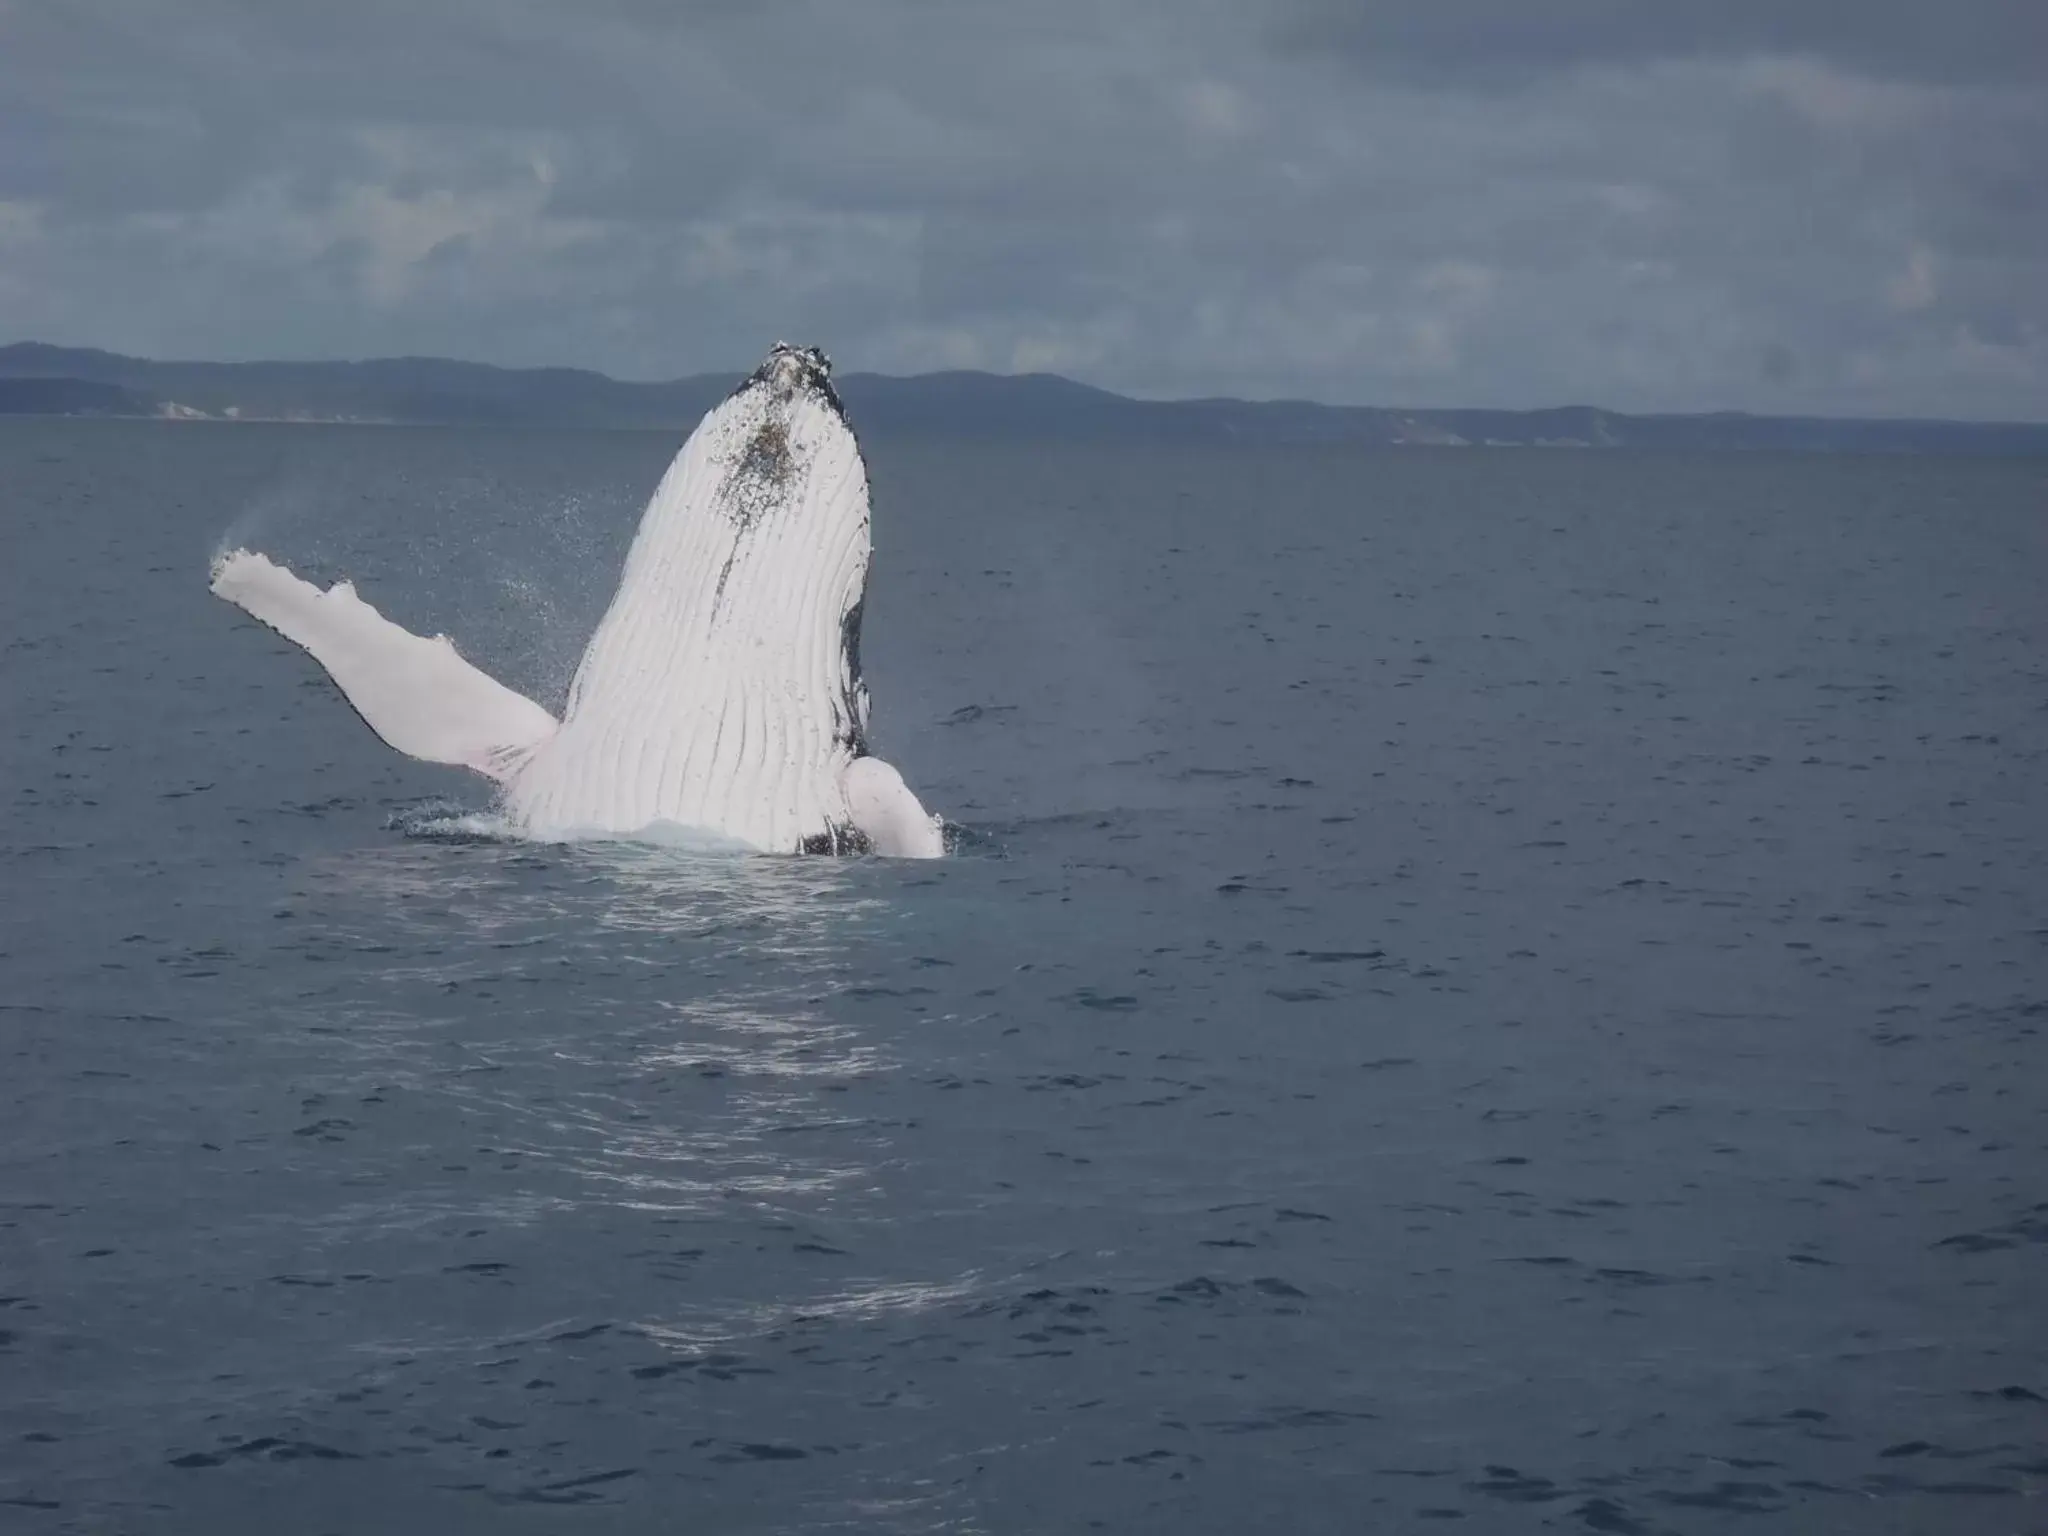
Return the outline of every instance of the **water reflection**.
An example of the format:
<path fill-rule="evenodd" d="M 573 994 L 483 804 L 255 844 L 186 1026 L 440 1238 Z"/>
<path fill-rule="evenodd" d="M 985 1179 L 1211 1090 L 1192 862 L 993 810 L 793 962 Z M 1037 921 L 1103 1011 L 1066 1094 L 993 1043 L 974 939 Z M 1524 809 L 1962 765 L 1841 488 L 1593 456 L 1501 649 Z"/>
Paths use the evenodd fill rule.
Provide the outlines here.
<path fill-rule="evenodd" d="M 854 861 L 779 859 L 693 847 L 608 844 L 544 847 L 463 833 L 365 847 L 306 866 L 303 909 L 280 940 L 298 951 L 350 959 L 285 1011 L 323 1041 L 336 1082 L 390 1081 L 472 1121 L 492 1156 L 517 1164 L 528 1185 L 545 1173 L 562 1196 L 647 1208 L 688 1211 L 737 1198 L 817 1197 L 868 1178 L 866 1122 L 834 1109 L 830 1090 L 897 1070 L 895 1041 L 832 1009 L 890 912 L 886 892 Z"/>
<path fill-rule="evenodd" d="M 929 1172 L 903 1163 L 908 1104 L 931 1057 L 932 1018 L 903 976 L 934 937 L 919 893 L 934 875 L 873 860 L 788 859 L 686 846 L 528 844 L 440 812 L 431 826 L 293 864 L 278 919 L 263 935 L 267 999 L 244 1020 L 248 1047 L 273 1057 L 263 1075 L 303 1093 L 304 1119 L 274 1143 L 282 1185 L 272 1205 L 300 1235 L 292 1271 L 380 1273 L 423 1255 L 466 1289 L 408 1303 L 403 1338 L 419 1335 L 417 1307 L 447 1307 L 443 1336 L 494 1351 L 521 1329 L 561 1330 L 565 1298 L 587 1325 L 602 1322 L 661 1354 L 741 1344 L 798 1320 L 868 1321 L 948 1306 L 1000 1282 L 982 1263 L 936 1262 L 904 1202 Z"/>

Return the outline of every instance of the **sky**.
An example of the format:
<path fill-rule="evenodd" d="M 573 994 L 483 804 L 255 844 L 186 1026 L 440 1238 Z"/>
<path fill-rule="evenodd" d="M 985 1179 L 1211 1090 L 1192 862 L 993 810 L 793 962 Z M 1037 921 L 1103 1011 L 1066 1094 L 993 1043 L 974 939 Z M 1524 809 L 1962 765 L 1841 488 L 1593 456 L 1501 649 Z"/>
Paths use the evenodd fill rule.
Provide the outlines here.
<path fill-rule="evenodd" d="M 294 358 L 427 354 L 654 378 L 746 368 L 777 338 L 825 346 L 843 370 L 1051 371 L 1145 397 L 1232 395 L 1413 406 L 1597 404 L 1628 411 L 1716 410 L 2048 420 L 2048 0 L 802 0 L 0 0 L 0 340 L 39 339 L 161 357 Z"/>

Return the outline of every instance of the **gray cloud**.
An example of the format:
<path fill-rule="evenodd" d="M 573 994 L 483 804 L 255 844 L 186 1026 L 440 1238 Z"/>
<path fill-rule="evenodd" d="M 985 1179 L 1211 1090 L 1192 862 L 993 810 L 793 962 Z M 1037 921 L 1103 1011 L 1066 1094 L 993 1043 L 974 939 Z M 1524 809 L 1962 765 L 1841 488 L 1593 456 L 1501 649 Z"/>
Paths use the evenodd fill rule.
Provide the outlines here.
<path fill-rule="evenodd" d="M 1539 6 L 1516 0 L 1434 0 L 1425 6 L 1396 0 L 1287 0 L 1271 17 L 1269 35 L 1285 49 L 1335 51 L 1357 63 L 1406 75 L 1423 69 L 1447 76 L 1511 81 L 1566 68 L 1699 58 L 1804 57 L 1881 78 L 1975 83 L 2048 79 L 2048 10 L 2023 0 L 1950 0 L 1938 5 L 1918 0 L 1712 0 L 1708 3 L 1644 4 L 1637 0 L 1546 0 Z"/>
<path fill-rule="evenodd" d="M 318 6 L 281 0 L 69 0 L 61 7 L 0 0 L 0 332 L 172 355 L 347 355 L 430 351 L 511 363 L 574 363 L 642 377 L 742 366 L 780 334 L 822 340 L 848 368 L 1049 368 L 1139 393 L 1250 393 L 1422 404 L 1598 402 L 1631 409 L 1743 408 L 2048 417 L 2048 10 L 2031 0 L 1646 6 L 1630 0 L 1449 0 L 1430 6 L 1325 0 L 871 1 L 409 0 Z"/>

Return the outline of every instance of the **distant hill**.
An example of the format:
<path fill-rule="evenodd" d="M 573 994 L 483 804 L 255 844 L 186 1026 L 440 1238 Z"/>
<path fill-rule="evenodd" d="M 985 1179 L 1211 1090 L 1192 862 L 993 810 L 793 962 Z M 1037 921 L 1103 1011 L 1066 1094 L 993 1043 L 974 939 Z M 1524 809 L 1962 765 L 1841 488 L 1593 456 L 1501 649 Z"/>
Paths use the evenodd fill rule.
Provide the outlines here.
<path fill-rule="evenodd" d="M 73 377 L 0 377 L 0 415 L 136 416 L 157 414 L 156 404 L 151 398 L 114 384 Z"/>
<path fill-rule="evenodd" d="M 1631 415 L 1585 406 L 1518 411 L 1327 406 L 1303 401 L 1253 402 L 1231 399 L 1142 402 L 1056 376 L 947 372 L 905 377 L 850 373 L 837 382 L 856 424 L 863 429 L 981 435 L 1385 446 L 1539 446 L 1721 451 L 1760 450 L 2048 455 L 2048 424 L 1755 416 L 1747 414 Z M 176 363 L 30 342 L 0 347 L 0 414 L 165 416 L 197 419 L 687 429 L 733 387 L 737 375 L 702 375 L 655 383 L 631 383 L 576 369 L 511 369 L 432 358 L 398 358 L 353 362 Z"/>

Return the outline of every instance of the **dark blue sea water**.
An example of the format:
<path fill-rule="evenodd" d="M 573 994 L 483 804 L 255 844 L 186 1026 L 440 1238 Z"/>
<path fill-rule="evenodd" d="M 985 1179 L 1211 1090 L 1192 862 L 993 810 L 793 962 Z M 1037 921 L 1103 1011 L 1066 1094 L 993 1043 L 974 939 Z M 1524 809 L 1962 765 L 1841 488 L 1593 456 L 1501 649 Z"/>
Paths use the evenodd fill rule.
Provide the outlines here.
<path fill-rule="evenodd" d="M 879 749 L 971 835 L 942 865 L 525 846 L 462 835 L 452 816 L 489 805 L 480 782 L 394 758 L 303 657 L 205 592 L 208 556 L 232 538 L 364 595 L 556 703 L 673 437 L 10 422 L 0 445 L 0 1531 L 124 1533 L 1157 1532 L 2041 1532 L 2048 1508 L 2048 464 L 1507 453 L 1204 452 L 870 440 L 878 544 L 865 644 Z"/>

